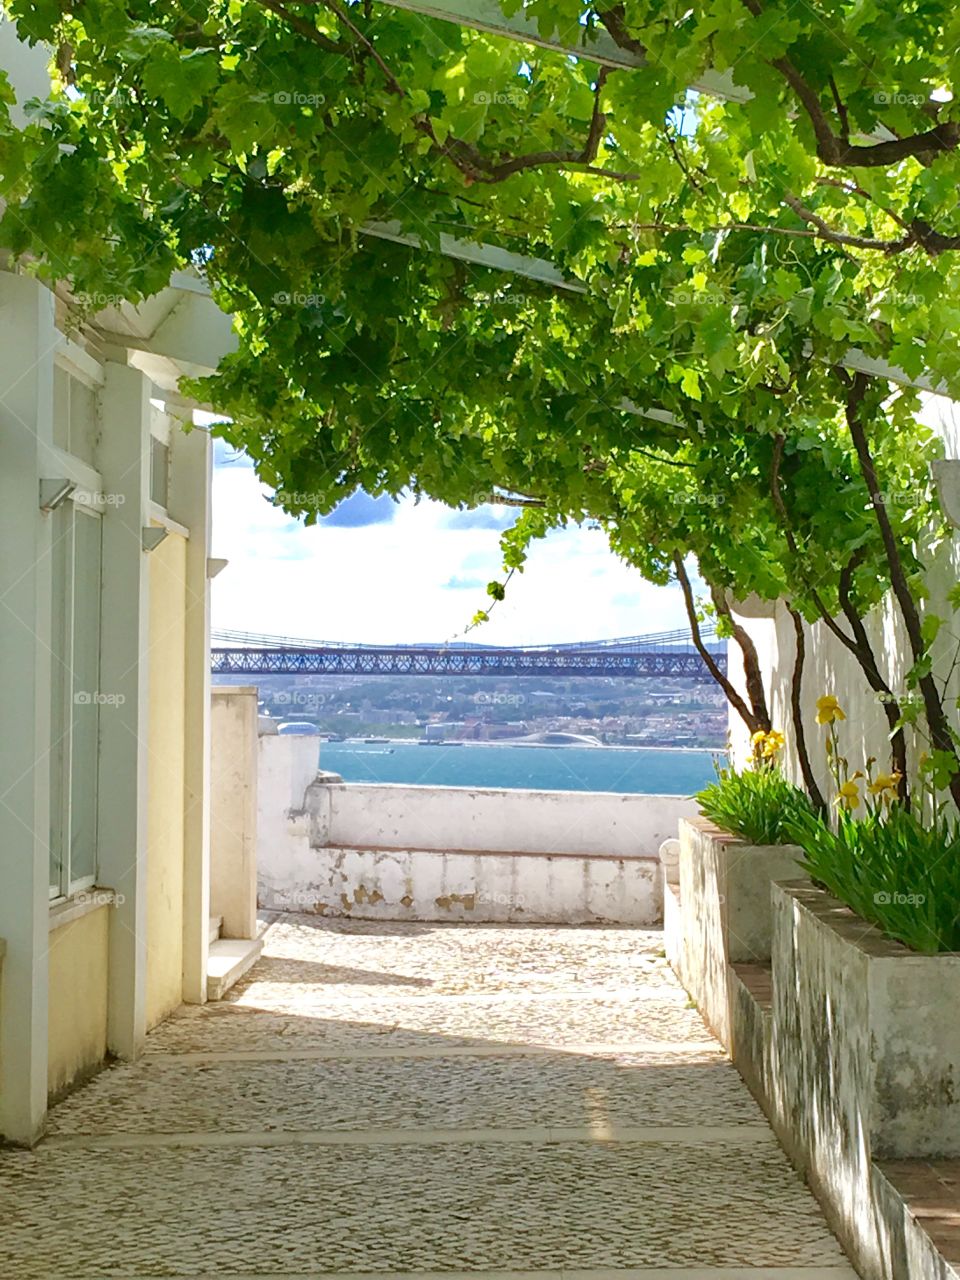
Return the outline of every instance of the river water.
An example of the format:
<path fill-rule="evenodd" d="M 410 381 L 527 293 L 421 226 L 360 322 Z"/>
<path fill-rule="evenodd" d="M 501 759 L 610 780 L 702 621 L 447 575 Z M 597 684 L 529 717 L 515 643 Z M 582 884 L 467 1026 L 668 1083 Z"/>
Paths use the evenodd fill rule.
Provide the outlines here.
<path fill-rule="evenodd" d="M 714 778 L 713 753 L 702 750 L 640 748 L 513 746 L 469 743 L 453 746 L 396 742 L 381 744 L 356 742 L 322 743 L 320 747 L 320 768 L 340 774 L 347 782 L 392 783 L 445 786 L 690 795 Z"/>

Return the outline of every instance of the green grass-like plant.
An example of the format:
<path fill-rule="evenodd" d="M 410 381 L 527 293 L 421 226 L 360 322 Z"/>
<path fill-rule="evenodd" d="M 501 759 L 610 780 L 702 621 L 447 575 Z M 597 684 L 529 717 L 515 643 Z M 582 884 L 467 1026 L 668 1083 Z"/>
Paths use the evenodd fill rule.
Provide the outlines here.
<path fill-rule="evenodd" d="M 858 819 L 841 811 L 834 831 L 813 814 L 797 814 L 791 822 L 789 838 L 803 847 L 806 857 L 802 864 L 812 877 L 864 919 L 878 926 L 888 936 L 921 953 L 960 951 L 960 827 L 941 816 L 927 825 L 896 803 Z"/>
<path fill-rule="evenodd" d="M 806 795 L 781 775 L 777 768 L 763 765 L 738 772 L 730 768 L 718 769 L 718 779 L 696 795 L 702 813 L 717 825 L 754 844 L 769 845 L 792 842 L 789 833 L 792 822 L 802 814 L 813 817 L 814 811 Z"/>

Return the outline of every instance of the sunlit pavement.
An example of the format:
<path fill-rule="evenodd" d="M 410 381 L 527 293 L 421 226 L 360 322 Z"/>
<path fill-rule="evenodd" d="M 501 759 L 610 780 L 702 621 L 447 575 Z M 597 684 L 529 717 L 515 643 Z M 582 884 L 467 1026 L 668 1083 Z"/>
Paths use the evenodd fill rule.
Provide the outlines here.
<path fill-rule="evenodd" d="M 104 1072 L 53 1110 L 48 1138 L 33 1152 L 0 1152 L 0 1272 L 17 1280 L 138 1277 L 511 1276 L 559 1275 L 569 1280 L 848 1280 L 853 1276 L 812 1197 L 780 1151 L 761 1113 L 669 971 L 658 932 L 629 929 L 362 924 L 286 915 L 270 925 L 263 958 L 224 1003 L 182 1011 L 152 1033 L 143 1059 Z"/>

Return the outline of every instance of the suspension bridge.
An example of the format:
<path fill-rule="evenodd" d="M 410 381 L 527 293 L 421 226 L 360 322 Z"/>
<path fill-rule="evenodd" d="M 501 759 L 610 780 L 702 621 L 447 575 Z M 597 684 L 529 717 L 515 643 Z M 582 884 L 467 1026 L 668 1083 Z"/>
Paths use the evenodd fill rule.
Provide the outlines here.
<path fill-rule="evenodd" d="M 709 680 L 711 674 L 686 629 L 623 638 L 542 646 L 496 647 L 457 642 L 442 644 L 382 645 L 321 642 L 220 629 L 213 633 L 212 672 L 217 675 L 359 675 L 463 676 L 618 677 L 628 678 L 663 677 Z M 726 671 L 726 643 L 716 638 L 715 626 L 707 624 L 700 629 L 703 641 L 719 667 Z"/>

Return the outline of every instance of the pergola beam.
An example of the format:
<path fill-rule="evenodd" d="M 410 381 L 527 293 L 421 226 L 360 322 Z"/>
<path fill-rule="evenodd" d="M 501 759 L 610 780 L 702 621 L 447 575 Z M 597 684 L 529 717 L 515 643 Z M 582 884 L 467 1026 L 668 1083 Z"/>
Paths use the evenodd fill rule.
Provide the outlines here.
<path fill-rule="evenodd" d="M 471 241 L 441 233 L 439 240 L 439 253 L 488 269 L 504 271 L 574 293 L 585 295 L 588 289 L 581 281 L 565 277 L 553 263 L 546 259 L 524 255 L 481 242 Z M 858 348 L 849 348 L 843 359 L 844 366 L 852 371 L 883 379 L 898 385 L 936 394 L 945 394 L 944 388 L 935 386 L 928 376 L 911 377 L 902 369 L 882 359 L 869 357 Z M 369 223 L 360 229 L 362 234 L 389 240 L 413 248 L 423 248 L 422 238 L 415 233 L 403 231 L 399 221 Z M 666 411 L 653 409 L 645 410 L 628 401 L 623 401 L 620 407 L 622 411 L 648 417 L 673 425 L 682 425 Z"/>
<path fill-rule="evenodd" d="M 214 371 L 223 357 L 237 349 L 237 338 L 230 319 L 213 304 L 205 279 L 191 272 L 175 272 L 171 279 L 170 292 L 180 297 L 180 303 L 167 309 L 163 320 L 148 337 L 131 331 L 134 326 L 126 324 L 122 331 L 105 317 L 117 315 L 111 310 L 94 320 L 103 340 L 176 363 L 183 371 L 196 375 Z M 439 253 L 491 270 L 499 270 L 583 296 L 588 291 L 583 282 L 566 278 L 549 260 L 523 255 L 495 246 L 443 234 L 439 238 Z M 925 375 L 914 377 L 885 360 L 868 356 L 858 348 L 849 348 L 842 361 L 845 367 L 897 385 L 943 396 L 947 392 Z M 362 228 L 362 234 L 419 249 L 424 248 L 421 236 L 403 231 L 399 222 L 373 223 Z M 685 425 L 665 409 L 641 407 L 629 400 L 622 400 L 618 410 L 670 425 Z M 124 304 L 124 312 L 135 318 L 140 310 Z"/>
<path fill-rule="evenodd" d="M 636 69 L 647 65 L 645 57 L 620 47 L 603 27 L 588 28 L 579 23 L 572 23 L 564 30 L 544 34 L 535 20 L 522 10 L 508 18 L 495 0 L 380 0 L 386 5 L 422 16 L 449 21 L 467 27 L 587 60 L 612 69 Z M 710 96 L 741 103 L 750 100 L 753 96 L 747 88 L 735 84 L 731 73 L 708 70 L 689 88 Z"/>
<path fill-rule="evenodd" d="M 442 232 L 439 237 L 439 250 L 442 255 L 470 263 L 481 267 L 510 273 L 574 293 L 584 294 L 588 291 L 582 282 L 565 277 L 555 265 L 548 260 L 521 254 L 481 242 L 466 240 Z M 422 237 L 415 233 L 404 231 L 399 221 L 366 223 L 360 230 L 363 235 L 386 240 L 417 249 L 424 247 Z"/>

